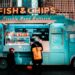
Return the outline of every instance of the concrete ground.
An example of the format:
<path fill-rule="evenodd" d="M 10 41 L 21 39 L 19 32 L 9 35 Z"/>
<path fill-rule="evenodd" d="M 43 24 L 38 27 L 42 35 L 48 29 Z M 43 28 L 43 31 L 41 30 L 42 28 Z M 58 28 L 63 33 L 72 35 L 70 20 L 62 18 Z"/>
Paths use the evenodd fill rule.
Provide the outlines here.
<path fill-rule="evenodd" d="M 54 66 L 50 66 L 52 67 L 43 67 L 41 71 L 42 74 L 40 75 L 75 75 L 75 69 L 71 67 L 66 67 L 62 66 L 64 67 Z M 16 72 L 14 74 L 12 70 L 10 75 L 15 75 L 13 74 L 20 75 L 32 75 L 32 71 L 21 69 L 16 69 Z M 0 75 L 8 75 L 8 69 L 4 70 L 0 70 Z M 37 74 L 37 71 L 36 72 Z"/>

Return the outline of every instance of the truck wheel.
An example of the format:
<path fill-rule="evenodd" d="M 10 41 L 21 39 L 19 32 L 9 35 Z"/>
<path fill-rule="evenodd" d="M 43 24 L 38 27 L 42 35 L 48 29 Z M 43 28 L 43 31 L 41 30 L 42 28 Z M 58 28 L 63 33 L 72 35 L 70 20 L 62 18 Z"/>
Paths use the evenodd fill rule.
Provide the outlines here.
<path fill-rule="evenodd" d="M 73 66 L 75 69 L 75 58 L 73 61 Z"/>
<path fill-rule="evenodd" d="M 0 59 L 0 69 L 6 69 L 7 67 L 7 61 L 4 59 Z"/>
<path fill-rule="evenodd" d="M 71 65 L 74 69 L 75 67 L 75 57 L 71 62 Z"/>

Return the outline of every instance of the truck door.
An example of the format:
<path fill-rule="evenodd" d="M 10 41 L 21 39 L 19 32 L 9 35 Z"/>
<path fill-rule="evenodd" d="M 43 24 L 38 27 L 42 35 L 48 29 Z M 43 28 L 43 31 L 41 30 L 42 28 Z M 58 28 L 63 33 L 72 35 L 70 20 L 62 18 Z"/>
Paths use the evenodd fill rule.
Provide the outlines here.
<path fill-rule="evenodd" d="M 72 62 L 73 63 L 71 63 L 74 67 L 75 65 L 75 59 L 72 61 L 72 60 L 75 56 L 75 32 L 73 31 L 68 32 L 69 34 L 69 57 Z"/>
<path fill-rule="evenodd" d="M 50 53 L 49 60 L 50 64 L 55 65 L 59 65 L 64 64 L 64 55 L 65 57 L 64 50 L 64 44 L 65 38 L 63 26 L 65 25 L 59 23 L 55 23 L 51 25 L 50 28 L 50 38 L 49 36 L 50 40 Z"/>

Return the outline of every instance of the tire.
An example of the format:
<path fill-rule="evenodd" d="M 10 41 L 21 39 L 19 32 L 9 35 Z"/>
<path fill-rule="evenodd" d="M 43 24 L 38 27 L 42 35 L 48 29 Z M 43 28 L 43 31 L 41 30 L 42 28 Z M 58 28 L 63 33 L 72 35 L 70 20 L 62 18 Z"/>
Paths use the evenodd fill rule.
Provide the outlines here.
<path fill-rule="evenodd" d="M 0 59 L 0 69 L 6 69 L 7 67 L 7 61 L 4 59 Z"/>
<path fill-rule="evenodd" d="M 72 64 L 75 69 L 75 59 L 74 59 Z"/>
<path fill-rule="evenodd" d="M 70 66 L 75 69 L 75 59 L 74 57 L 71 61 L 71 62 Z"/>

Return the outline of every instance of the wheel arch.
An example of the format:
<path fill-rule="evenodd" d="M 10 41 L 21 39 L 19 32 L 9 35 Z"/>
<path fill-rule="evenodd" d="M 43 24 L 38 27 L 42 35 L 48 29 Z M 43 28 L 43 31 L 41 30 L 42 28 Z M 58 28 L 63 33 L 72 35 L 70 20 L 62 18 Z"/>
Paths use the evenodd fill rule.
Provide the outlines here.
<path fill-rule="evenodd" d="M 74 60 L 75 60 L 75 55 L 73 55 L 70 59 L 70 65 L 72 65 Z"/>

